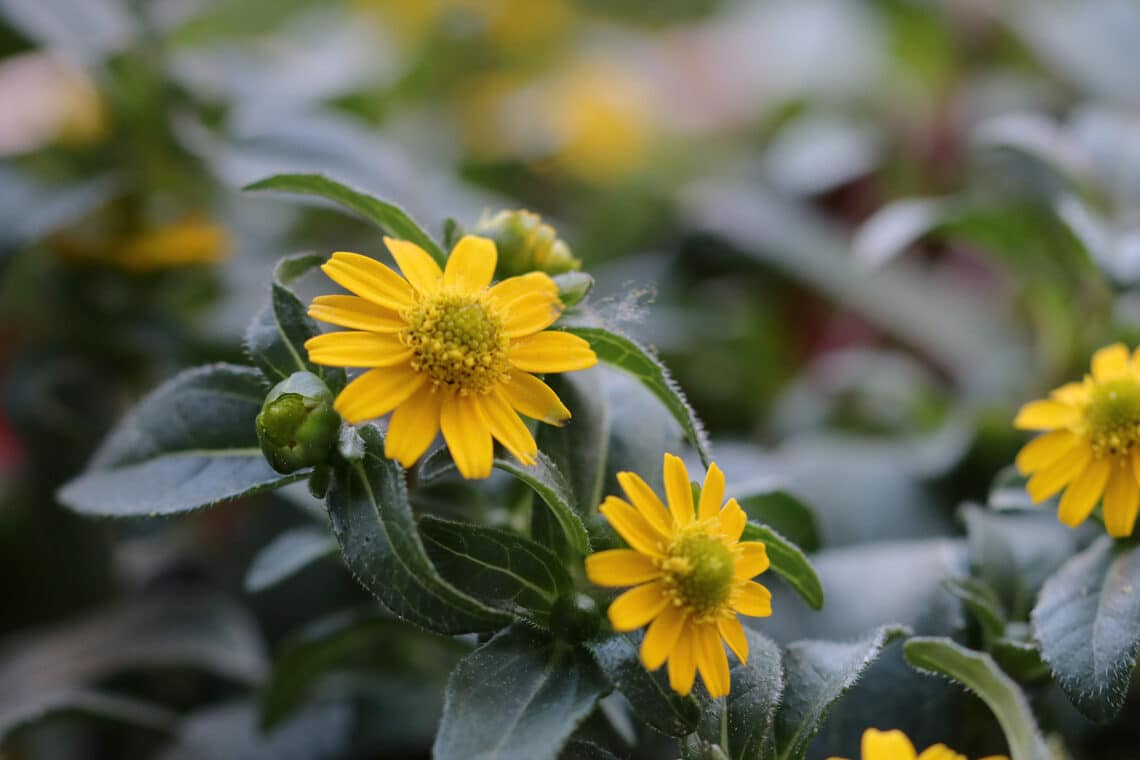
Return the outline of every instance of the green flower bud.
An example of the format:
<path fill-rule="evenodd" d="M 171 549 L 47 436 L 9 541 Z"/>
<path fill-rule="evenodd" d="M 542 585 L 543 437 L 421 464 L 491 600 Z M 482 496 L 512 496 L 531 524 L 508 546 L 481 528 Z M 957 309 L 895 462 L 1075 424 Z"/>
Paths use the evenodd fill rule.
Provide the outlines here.
<path fill-rule="evenodd" d="M 518 275 L 533 271 L 541 271 L 553 275 L 581 269 L 581 261 L 574 257 L 568 245 L 558 237 L 553 227 L 542 222 L 540 215 L 524 210 L 503 210 L 492 216 L 481 218 L 473 233 L 495 241 L 499 257 L 499 275 L 504 278 Z"/>
<path fill-rule="evenodd" d="M 287 473 L 326 462 L 336 442 L 341 423 L 340 417 L 333 407 L 333 396 L 322 380 L 310 372 L 297 372 L 276 385 L 270 391 L 256 420 L 259 443 L 267 460 L 277 472 Z"/>
<path fill-rule="evenodd" d="M 593 637 L 600 630 L 601 612 L 595 600 L 586 594 L 574 593 L 557 598 L 551 610 L 550 621 L 551 632 L 560 639 L 569 643 L 580 643 Z"/>

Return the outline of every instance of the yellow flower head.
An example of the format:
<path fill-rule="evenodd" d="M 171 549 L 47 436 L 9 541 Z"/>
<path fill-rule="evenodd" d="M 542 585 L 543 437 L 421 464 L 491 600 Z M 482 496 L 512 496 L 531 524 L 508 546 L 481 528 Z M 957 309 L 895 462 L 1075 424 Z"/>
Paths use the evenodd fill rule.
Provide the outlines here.
<path fill-rule="evenodd" d="M 966 760 L 965 756 L 955 752 L 943 744 L 933 745 L 919 754 L 910 740 L 905 734 L 898 730 L 880 731 L 873 729 L 867 729 L 862 738 L 861 760 Z M 1008 760 L 1003 756 L 990 756 L 981 760 Z M 834 757 L 829 760 L 844 760 Z"/>
<path fill-rule="evenodd" d="M 715 698 L 730 693 L 729 667 L 722 639 L 743 663 L 748 659 L 748 642 L 737 614 L 762 617 L 772 614 L 770 590 L 750 579 L 767 570 L 769 563 L 764 543 L 739 541 L 748 519 L 735 498 L 725 502 L 725 477 L 714 463 L 709 469 L 696 506 L 687 470 L 678 456 L 664 455 L 664 476 L 668 510 L 644 480 L 630 471 L 617 474 L 629 502 L 610 495 L 599 509 L 632 548 L 601 551 L 586 558 L 586 574 L 594 584 L 613 587 L 636 586 L 618 597 L 609 607 L 609 619 L 617 631 L 629 631 L 649 625 L 640 652 L 643 666 L 654 671 L 667 661 L 671 688 L 683 695 L 690 693 L 698 668 L 708 691 Z"/>
<path fill-rule="evenodd" d="M 1075 527 L 1085 520 L 1102 497 L 1104 523 L 1108 533 L 1115 537 L 1131 536 L 1140 506 L 1140 394 L 1140 349 L 1132 356 L 1123 344 L 1116 344 L 1097 351 L 1092 358 L 1092 373 L 1081 382 L 1069 383 L 1053 391 L 1049 399 L 1030 402 L 1021 408 L 1014 422 L 1016 428 L 1046 432 L 1026 445 L 1016 458 L 1016 465 L 1023 474 L 1031 475 L 1026 488 L 1036 504 L 1064 490 L 1057 515 L 1063 523 Z"/>
<path fill-rule="evenodd" d="M 368 368 L 337 396 L 334 408 L 351 424 L 392 413 L 385 441 L 385 455 L 410 468 L 441 431 L 461 474 L 466 478 L 486 478 L 492 470 L 493 438 L 525 464 L 534 464 L 537 444 L 518 413 L 558 426 L 571 417 L 555 393 L 532 373 L 563 372 L 585 369 L 596 364 L 596 357 L 586 341 L 569 333 L 545 330 L 561 315 L 562 306 L 555 283 L 546 273 L 531 273 L 490 285 L 498 257 L 493 241 L 468 235 L 457 243 L 443 271 L 423 249 L 407 241 L 384 238 L 403 275 L 373 259 L 356 253 L 336 252 L 321 269 L 333 280 L 354 294 L 316 297 L 309 310 L 310 316 L 351 330 L 319 335 L 305 343 L 311 361 L 320 365 Z"/>

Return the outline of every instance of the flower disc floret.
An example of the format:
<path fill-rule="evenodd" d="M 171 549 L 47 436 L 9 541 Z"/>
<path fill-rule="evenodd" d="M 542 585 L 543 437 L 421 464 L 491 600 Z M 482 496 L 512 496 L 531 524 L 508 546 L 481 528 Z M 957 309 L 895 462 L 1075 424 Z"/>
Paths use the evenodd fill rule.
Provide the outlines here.
<path fill-rule="evenodd" d="M 462 394 L 487 392 L 506 377 L 510 368 L 508 358 L 509 340 L 505 333 L 502 320 L 485 297 L 464 293 L 442 292 L 410 307 L 402 314 L 407 326 L 399 335 L 412 352 L 410 362 L 413 369 L 428 375 L 434 384 L 445 386 Z"/>
<path fill-rule="evenodd" d="M 1097 456 L 1112 456 L 1128 453 L 1140 438 L 1140 383 L 1130 380 L 1117 380 L 1096 386 L 1091 390 L 1090 401 L 1084 414 L 1092 449 Z"/>
<path fill-rule="evenodd" d="M 699 620 L 713 620 L 723 609 L 731 596 L 735 567 L 735 557 L 719 535 L 719 527 L 713 519 L 693 524 L 670 544 L 667 559 L 663 561 L 664 581 L 676 605 L 688 608 Z"/>

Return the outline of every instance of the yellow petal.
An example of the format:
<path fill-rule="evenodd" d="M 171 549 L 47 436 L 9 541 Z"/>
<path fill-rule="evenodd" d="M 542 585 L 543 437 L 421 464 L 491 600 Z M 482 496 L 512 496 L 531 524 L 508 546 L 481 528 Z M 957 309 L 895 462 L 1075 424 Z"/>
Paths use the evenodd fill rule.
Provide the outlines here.
<path fill-rule="evenodd" d="M 515 371 L 510 373 L 508 380 L 500 386 L 499 390 L 508 403 L 521 414 L 554 425 L 562 425 L 571 418 L 571 414 L 552 389 L 540 379 L 528 373 Z"/>
<path fill-rule="evenodd" d="M 451 252 L 444 271 L 443 280 L 445 286 L 458 289 L 464 292 L 471 292 L 487 288 L 491 283 L 497 262 L 497 253 L 495 243 L 489 239 L 472 235 L 465 235 L 455 246 Z"/>
<path fill-rule="evenodd" d="M 738 544 L 740 554 L 735 567 L 735 577 L 742 580 L 749 580 L 767 570 L 770 564 L 765 545 L 761 542 L 749 541 Z"/>
<path fill-rule="evenodd" d="M 552 295 L 543 291 L 531 291 L 504 305 L 499 310 L 502 316 L 506 335 L 511 338 L 519 338 L 537 333 L 552 325 L 562 313 L 563 305 L 556 292 Z"/>
<path fill-rule="evenodd" d="M 1080 439 L 1076 434 L 1066 430 L 1058 430 L 1038 436 L 1023 447 L 1015 459 L 1015 463 L 1019 471 L 1023 474 L 1028 474 L 1041 469 L 1055 462 L 1077 445 Z"/>
<path fill-rule="evenodd" d="M 736 611 L 747 616 L 760 617 L 766 617 L 771 615 L 771 593 L 766 587 L 753 581 L 749 581 L 739 585 L 734 605 Z"/>
<path fill-rule="evenodd" d="M 1096 351 L 1092 358 L 1092 373 L 1095 380 L 1100 383 L 1122 378 L 1130 374 L 1130 358 L 1129 351 L 1123 343 L 1117 343 Z"/>
<path fill-rule="evenodd" d="M 460 474 L 467 479 L 484 479 L 491 475 L 493 460 L 493 448 L 492 437 L 473 398 L 455 393 L 445 397 L 441 409 L 440 422 L 443 435 Z"/>
<path fill-rule="evenodd" d="M 558 298 L 558 290 L 557 285 L 549 275 L 541 272 L 532 272 L 527 274 L 506 279 L 495 285 L 489 290 L 489 294 L 499 307 L 503 307 L 521 297 L 528 294 L 537 292 L 556 299 Z"/>
<path fill-rule="evenodd" d="M 1058 517 L 1061 522 L 1071 527 L 1076 527 L 1087 518 L 1103 494 L 1110 473 L 1111 465 L 1108 459 L 1092 460 L 1081 473 L 1067 487 L 1061 499 L 1058 510 Z"/>
<path fill-rule="evenodd" d="M 654 557 L 663 557 L 668 538 L 659 532 L 633 507 L 617 497 L 608 496 L 599 508 L 599 512 L 604 515 L 619 535 L 632 547 L 638 551 Z"/>
<path fill-rule="evenodd" d="M 412 467 L 435 439 L 440 429 L 440 412 L 445 392 L 436 389 L 430 384 L 425 383 L 419 390 L 393 412 L 385 437 L 384 456 L 399 462 L 406 468 Z"/>
<path fill-rule="evenodd" d="M 673 690 L 682 696 L 686 696 L 690 693 L 695 680 L 696 670 L 694 639 L 694 631 L 692 627 L 687 627 L 682 632 L 674 646 L 673 650 L 668 659 L 668 672 L 670 685 Z"/>
<path fill-rule="evenodd" d="M 625 592 L 612 602 L 608 610 L 608 616 L 614 628 L 621 632 L 631 631 L 644 626 L 656 617 L 669 603 L 670 598 L 664 592 L 664 585 L 659 581 L 652 581 Z"/>
<path fill-rule="evenodd" d="M 1140 483 L 1140 446 L 1133 446 L 1131 454 L 1131 462 L 1134 475 Z"/>
<path fill-rule="evenodd" d="M 1046 468 L 1039 471 L 1027 482 L 1026 487 L 1034 503 L 1039 503 L 1053 496 L 1077 477 L 1084 470 L 1091 458 L 1091 449 L 1087 443 L 1082 441 L 1068 453 Z"/>
<path fill-rule="evenodd" d="M 725 490 L 725 478 L 721 470 L 716 464 L 712 463 L 707 473 L 701 492 L 698 513 L 698 519 L 703 520 L 716 516 L 724 500 Z"/>
<path fill-rule="evenodd" d="M 672 530 L 672 518 L 665 506 L 645 481 L 638 474 L 631 472 L 619 472 L 616 478 L 629 500 L 646 519 L 664 535 L 669 535 Z"/>
<path fill-rule="evenodd" d="M 733 616 L 722 616 L 718 618 L 717 623 L 718 630 L 722 638 L 742 664 L 747 662 L 749 651 L 748 641 L 742 625 L 737 617 Z"/>
<path fill-rule="evenodd" d="M 664 664 L 674 648 L 677 641 L 685 626 L 688 615 L 682 607 L 674 604 L 667 604 L 651 623 L 647 631 L 640 650 L 641 661 L 645 668 L 651 671 L 656 670 Z"/>
<path fill-rule="evenodd" d="M 429 254 L 417 245 L 408 241 L 385 237 L 384 241 L 404 276 L 416 291 L 424 295 L 431 295 L 438 291 L 443 275 L 437 263 Z"/>
<path fill-rule="evenodd" d="M 943 744 L 938 744 L 930 747 L 925 750 L 918 756 L 918 760 L 968 760 L 965 756 L 958 753 Z"/>
<path fill-rule="evenodd" d="M 309 339 L 303 344 L 312 363 L 328 366 L 371 368 L 376 367 L 388 367 L 407 362 L 413 354 L 395 335 L 357 331 L 342 331 L 322 334 Z"/>
<path fill-rule="evenodd" d="M 1074 407 L 1056 400 L 1037 400 L 1024 405 L 1019 411 L 1014 421 L 1014 426 L 1019 429 L 1030 430 L 1049 430 L 1065 427 L 1077 421 L 1079 416 L 1078 410 Z"/>
<path fill-rule="evenodd" d="M 714 698 L 727 696 L 730 690 L 730 676 L 726 653 L 717 628 L 710 623 L 695 627 L 696 663 L 709 694 Z"/>
<path fill-rule="evenodd" d="M 595 366 L 597 358 L 587 341 L 570 333 L 555 331 L 544 331 L 510 343 L 508 355 L 509 361 L 515 368 L 528 372 L 546 373 L 551 372 L 566 372 L 580 370 Z"/>
<path fill-rule="evenodd" d="M 724 537 L 731 543 L 739 540 L 747 523 L 747 516 L 735 498 L 728 500 L 718 515 Z"/>
<path fill-rule="evenodd" d="M 387 414 L 410 397 L 427 382 L 427 376 L 416 372 L 407 364 L 387 368 L 373 369 L 358 376 L 341 391 L 334 403 L 334 408 L 351 425 Z"/>
<path fill-rule="evenodd" d="M 630 549 L 612 549 L 593 553 L 584 559 L 587 578 L 596 585 L 611 587 L 633 586 L 662 576 L 662 571 L 649 556 Z"/>
<path fill-rule="evenodd" d="M 308 310 L 308 315 L 317 320 L 343 327 L 379 333 L 394 333 L 404 329 L 407 325 L 399 315 L 390 309 L 358 296 L 346 295 L 323 295 L 314 299 Z"/>
<path fill-rule="evenodd" d="M 682 526 L 688 525 L 694 521 L 694 507 L 692 493 L 692 487 L 683 461 L 677 456 L 666 453 L 664 457 L 664 481 L 667 500 L 675 524 Z"/>
<path fill-rule="evenodd" d="M 869 728 L 863 735 L 861 748 L 863 760 L 915 760 L 916 756 L 915 748 L 909 738 L 900 731 L 895 730 L 884 732 Z"/>
<path fill-rule="evenodd" d="M 1061 386 L 1050 393 L 1051 398 L 1071 406 L 1079 407 L 1088 403 L 1090 398 L 1091 391 L 1089 382 L 1071 382 Z"/>
<path fill-rule="evenodd" d="M 1103 498 L 1103 512 L 1105 528 L 1109 535 L 1118 538 L 1131 536 L 1140 504 L 1140 486 L 1130 466 L 1114 463 Z"/>
<path fill-rule="evenodd" d="M 330 279 L 355 294 L 379 305 L 399 312 L 414 303 L 412 289 L 408 282 L 397 273 L 379 261 L 359 254 L 347 252 L 336 252 L 321 268 Z"/>
<path fill-rule="evenodd" d="M 495 389 L 489 393 L 475 397 L 491 435 L 524 465 L 532 465 L 536 462 L 537 447 L 534 437 L 511 406 Z"/>

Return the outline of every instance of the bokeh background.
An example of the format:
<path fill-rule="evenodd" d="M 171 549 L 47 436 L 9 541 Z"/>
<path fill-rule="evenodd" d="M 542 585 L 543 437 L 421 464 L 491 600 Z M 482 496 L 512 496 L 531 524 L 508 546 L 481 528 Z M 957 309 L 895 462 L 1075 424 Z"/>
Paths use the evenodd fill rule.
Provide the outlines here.
<path fill-rule="evenodd" d="M 372 229 L 330 208 L 241 193 L 242 185 L 279 172 L 321 172 L 401 205 L 436 235 L 449 217 L 469 228 L 500 209 L 527 208 L 544 216 L 598 282 L 593 299 L 610 323 L 658 349 L 707 425 L 732 488 L 784 487 L 812 508 L 813 524 L 786 526 L 811 550 L 829 593 L 826 611 L 814 614 L 791 600 L 761 627 L 776 638 L 842 638 L 892 620 L 935 634 L 966 625 L 942 581 L 960 570 L 992 518 L 962 504 L 1020 498 L 999 476 L 1023 439 L 1009 428 L 1016 405 L 1081 372 L 1096 346 L 1140 339 L 1140 5 L 1133 0 L 37 0 L 0 0 L 0 745 L 9 757 L 334 757 L 351 745 L 362 757 L 426 757 L 447 671 L 460 652 L 391 624 L 392 646 L 331 651 L 329 661 L 369 679 L 357 702 L 372 706 L 365 726 L 322 702 L 268 738 L 256 734 L 254 697 L 274 673 L 270 660 L 304 649 L 306 633 L 332 612 L 369 602 L 332 555 L 268 590 L 248 578 L 256 552 L 285 530 L 312 520 L 313 503 L 302 489 L 172 520 L 98 521 L 69 514 L 53 499 L 129 404 L 180 368 L 207 361 L 242 361 L 241 332 L 263 300 L 274 260 L 297 251 L 353 250 L 384 255 Z M 1094 730 L 1052 691 L 1035 695 L 1050 727 L 1074 738 L 1074 756 L 1104 758 L 1136 738 L 1128 720 Z M 980 703 L 915 704 L 903 689 L 895 722 L 922 736 L 966 717 Z M 643 398 L 628 388 L 626 446 L 680 440 L 668 425 L 646 437 Z M 1066 551 L 1084 539 L 1047 519 L 1023 528 Z M 899 657 L 894 674 L 862 687 L 889 691 L 908 677 Z"/>

